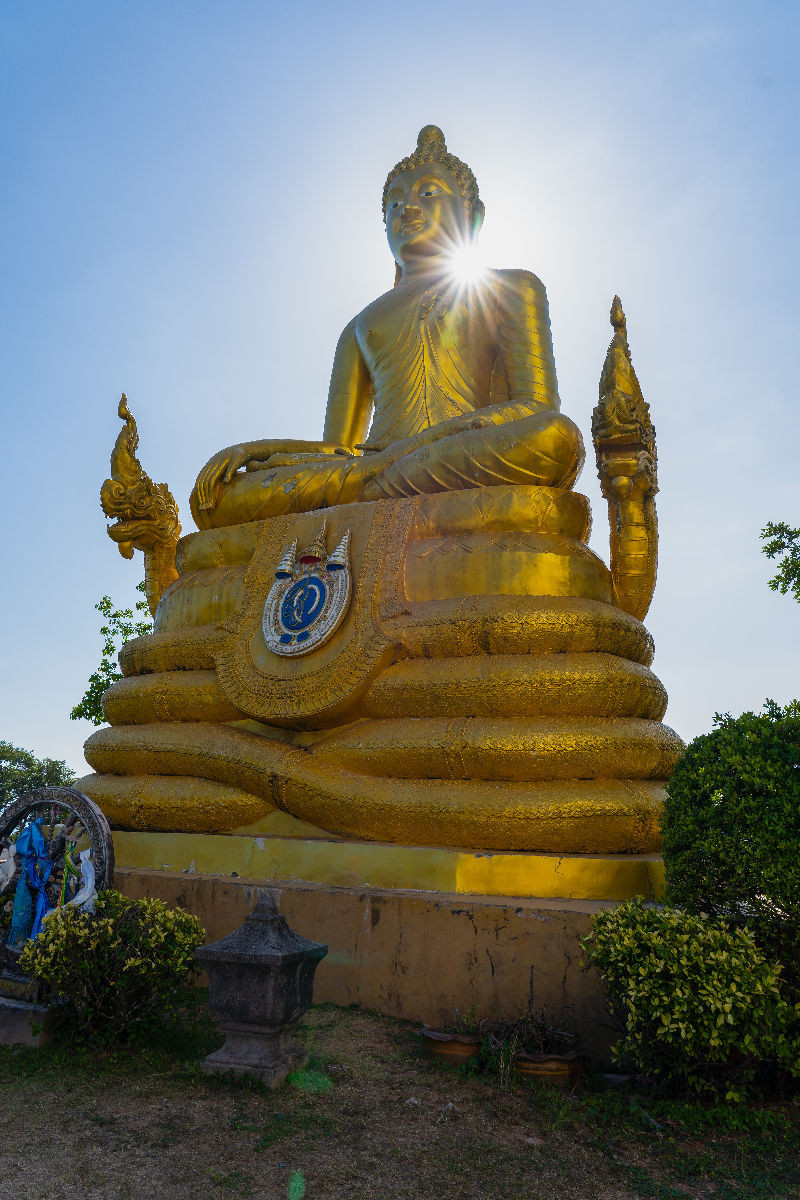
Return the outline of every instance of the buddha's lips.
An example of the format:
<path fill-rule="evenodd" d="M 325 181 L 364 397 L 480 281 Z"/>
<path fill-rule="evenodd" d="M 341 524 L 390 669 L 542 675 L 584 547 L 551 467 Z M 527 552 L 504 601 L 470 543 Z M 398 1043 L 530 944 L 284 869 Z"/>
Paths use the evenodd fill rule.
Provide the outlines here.
<path fill-rule="evenodd" d="M 401 223 L 400 229 L 402 233 L 413 232 L 417 232 L 425 227 L 425 222 L 422 220 L 417 220 L 410 222 L 405 222 Z"/>

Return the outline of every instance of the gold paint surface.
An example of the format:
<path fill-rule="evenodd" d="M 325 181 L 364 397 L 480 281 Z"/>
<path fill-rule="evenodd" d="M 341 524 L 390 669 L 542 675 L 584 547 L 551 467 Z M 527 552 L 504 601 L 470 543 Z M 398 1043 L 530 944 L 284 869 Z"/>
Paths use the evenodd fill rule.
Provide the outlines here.
<path fill-rule="evenodd" d="M 561 534 L 527 531 L 525 525 L 560 527 L 586 517 L 582 503 L 572 510 L 553 489 L 541 499 L 534 488 L 515 498 L 505 486 L 469 494 L 342 506 L 328 512 L 331 539 L 352 529 L 355 594 L 350 614 L 322 650 L 298 662 L 279 660 L 259 644 L 261 609 L 286 542 L 315 537 L 320 517 L 310 512 L 263 522 L 234 537 L 232 555 L 242 558 L 257 544 L 249 564 L 203 566 L 181 577 L 156 631 L 124 652 L 123 666 L 151 673 L 129 676 L 109 692 L 107 705 L 114 728 L 97 732 L 86 745 L 89 762 L 103 777 L 104 807 L 118 824 L 191 829 L 196 803 L 198 827 L 228 831 L 265 820 L 276 804 L 293 818 L 338 835 L 401 842 L 577 852 L 647 852 L 658 848 L 661 787 L 682 747 L 678 738 L 658 722 L 666 703 L 662 686 L 646 667 L 653 641 L 638 621 L 606 602 L 584 596 L 473 594 L 469 589 L 514 586 L 513 541 L 533 563 L 574 544 L 602 580 L 587 549 Z M 461 585 L 468 594 L 414 602 L 407 597 L 413 549 L 440 546 L 426 557 L 439 564 L 462 560 Z M 227 817 L 219 804 L 195 801 L 188 778 L 235 789 Z M 187 622 L 238 606 L 222 625 L 168 626 L 180 611 Z M 507 563 L 476 579 L 471 562 L 503 554 Z M 134 807 L 122 787 L 115 801 L 113 777 L 136 777 Z M 443 533 L 479 519 L 483 511 L 489 531 Z M 458 571 L 444 572 L 440 591 L 454 590 Z M 214 534 L 215 556 L 228 553 L 221 532 Z M 170 776 L 183 779 L 169 808 Z M 513 527 L 506 533 L 490 527 L 504 520 Z M 159 780 L 149 791 L 141 782 L 148 775 Z M 217 677 L 204 664 L 217 663 Z"/>
<path fill-rule="evenodd" d="M 456 537 L 476 532 L 506 534 L 514 531 L 554 534 L 587 542 L 591 528 L 591 518 L 588 499 L 584 496 L 568 489 L 519 485 L 464 489 L 432 494 L 416 504 L 413 534 L 414 538 Z"/>
<path fill-rule="evenodd" d="M 659 781 L 612 778 L 526 781 L 459 779 L 394 779 L 351 772 L 321 759 L 317 747 L 304 749 L 241 729 L 204 723 L 178 723 L 100 728 L 86 743 L 86 757 L 97 773 L 112 775 L 179 775 L 214 780 L 264 798 L 267 812 L 276 804 L 299 819 L 339 835 L 422 845 L 453 845 L 489 849 L 531 849 L 569 852 L 650 853 L 659 849 L 663 786 Z M 111 821 L 123 825 L 130 815 L 108 796 L 105 807 Z M 224 828 L 231 830 L 243 822 L 232 819 Z M 153 817 L 147 827 L 158 828 Z"/>
<path fill-rule="evenodd" d="M 473 174 L 447 151 L 442 133 L 431 125 L 421 132 L 417 150 L 391 173 L 384 198 L 387 236 L 396 265 L 396 283 L 345 326 L 334 357 L 323 441 L 269 439 L 233 445 L 213 456 L 198 475 L 190 506 L 201 531 L 178 540 L 177 509 L 162 548 L 148 541 L 152 525 L 125 540 L 146 549 L 160 596 L 154 633 L 122 648 L 123 676 L 105 697 L 110 726 L 89 738 L 86 757 L 98 773 L 87 780 L 116 824 L 167 831 L 217 830 L 226 833 L 280 819 L 345 837 L 416 846 L 577 853 L 646 853 L 657 849 L 663 785 L 683 746 L 661 721 L 667 703 L 664 689 L 649 669 L 654 643 L 638 619 L 647 611 L 657 571 L 655 433 L 632 366 L 622 306 L 611 309 L 615 334 L 604 365 L 592 434 L 611 526 L 611 570 L 589 549 L 589 502 L 572 490 L 584 460 L 581 433 L 560 409 L 545 287 L 524 270 L 489 271 L 469 292 L 454 285 L 443 246 L 477 236 L 483 211 Z M 325 518 L 330 538 L 350 533 L 352 574 L 349 608 L 324 644 L 295 659 L 272 653 L 261 632 L 264 606 L 281 557 L 294 538 L 308 546 Z M 116 449 L 116 491 L 171 498 L 164 485 L 153 485 L 135 459 L 136 424 L 127 419 Z"/>
<path fill-rule="evenodd" d="M 205 834 L 154 834 L 114 831 L 115 858 L 119 867 L 221 875 L 235 874 L 244 879 L 299 881 L 342 887 L 368 887 L 469 895 L 606 900 L 622 900 L 638 894 L 658 900 L 661 893 L 658 882 L 660 863 L 658 856 L 553 856 L 541 854 L 476 854 L 455 849 L 389 845 L 376 843 L 276 837 L 212 836 Z"/>
<path fill-rule="evenodd" d="M 106 718 L 113 725 L 179 721 L 213 721 L 226 722 L 238 719 L 241 715 L 222 692 L 215 670 L 180 670 L 154 673 L 124 678 L 113 684 L 103 695 L 103 707 Z"/>
<path fill-rule="evenodd" d="M 511 600 L 504 596 L 477 595 L 413 604 L 393 622 L 398 639 L 412 657 L 430 659 L 437 657 L 601 652 L 607 653 L 648 666 L 653 660 L 654 648 L 652 637 L 638 621 L 611 605 L 582 598 L 546 596 L 516 596 Z"/>
<path fill-rule="evenodd" d="M 610 603 L 612 596 L 609 569 L 582 542 L 549 534 L 476 532 L 460 536 L 418 539 L 411 542 L 406 553 L 405 568 L 406 594 L 411 603 L 485 594 L 563 596 L 586 598 Z"/>
<path fill-rule="evenodd" d="M 271 810 L 268 801 L 238 788 L 195 777 L 144 775 L 93 775 L 79 780 L 76 785 L 108 814 L 118 826 L 143 830 L 159 830 L 183 826 L 199 833 L 211 833 L 230 828 L 232 822 L 245 826 Z"/>
<path fill-rule="evenodd" d="M 645 666 L 608 653 L 583 653 L 543 654 L 490 654 L 445 658 L 403 660 L 387 668 L 371 684 L 362 702 L 365 715 L 371 717 L 390 717 L 399 712 L 409 717 L 495 717 L 518 718 L 543 716 L 642 717 L 657 721 L 665 714 L 667 699 L 662 683 Z"/>
<path fill-rule="evenodd" d="M 194 532 L 180 539 L 176 555 L 176 566 L 181 575 L 204 569 L 248 564 L 256 550 L 263 531 L 263 522 L 252 522 L 217 529 Z"/>
<path fill-rule="evenodd" d="M 182 575 L 170 586 L 161 599 L 155 622 L 155 632 L 162 633 L 179 629 L 212 625 L 221 622 L 233 612 L 239 602 L 245 570 L 241 565 L 207 568 Z"/>
<path fill-rule="evenodd" d="M 119 653 L 120 668 L 125 676 L 141 675 L 153 672 L 184 670 L 207 670 L 215 668 L 216 655 L 221 645 L 222 637 L 214 624 L 151 633 L 131 640 L 123 645 Z"/>
<path fill-rule="evenodd" d="M 638 779 L 667 779 L 684 746 L 669 727 L 639 719 L 579 718 L 458 718 L 401 718 L 365 721 L 342 731 L 333 731 L 314 747 L 316 758 L 347 770 L 397 778 L 530 781 L 615 778 Z"/>

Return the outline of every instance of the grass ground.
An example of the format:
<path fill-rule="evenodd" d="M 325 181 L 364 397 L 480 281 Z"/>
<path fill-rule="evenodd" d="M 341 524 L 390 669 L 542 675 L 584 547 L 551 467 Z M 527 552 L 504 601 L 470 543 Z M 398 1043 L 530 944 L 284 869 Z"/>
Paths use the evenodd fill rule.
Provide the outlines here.
<path fill-rule="evenodd" d="M 40 1051 L 0 1048 L 0 1200 L 222 1200 L 226 1197 L 278 1200 L 601 1200 L 705 1198 L 709 1200 L 796 1200 L 800 1195 L 800 1104 L 797 1100 L 751 1108 L 708 1110 L 593 1089 L 591 1082 L 575 1093 L 518 1081 L 504 1090 L 497 1076 L 464 1073 L 422 1058 L 415 1026 L 357 1010 L 320 1006 L 308 1013 L 298 1033 L 312 1055 L 308 1066 L 277 1091 L 201 1075 L 199 1059 L 220 1043 L 210 1026 L 150 1047 L 98 1050 L 55 1042 Z"/>

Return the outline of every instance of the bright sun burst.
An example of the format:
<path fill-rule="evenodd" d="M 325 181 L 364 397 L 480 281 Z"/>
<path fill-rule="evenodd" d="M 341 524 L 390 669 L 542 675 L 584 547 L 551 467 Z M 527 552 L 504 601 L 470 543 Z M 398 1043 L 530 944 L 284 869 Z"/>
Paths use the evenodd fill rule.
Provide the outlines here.
<path fill-rule="evenodd" d="M 485 271 L 485 268 L 476 243 L 471 241 L 453 246 L 448 252 L 448 262 L 454 278 L 461 286 L 473 286 L 479 283 Z"/>

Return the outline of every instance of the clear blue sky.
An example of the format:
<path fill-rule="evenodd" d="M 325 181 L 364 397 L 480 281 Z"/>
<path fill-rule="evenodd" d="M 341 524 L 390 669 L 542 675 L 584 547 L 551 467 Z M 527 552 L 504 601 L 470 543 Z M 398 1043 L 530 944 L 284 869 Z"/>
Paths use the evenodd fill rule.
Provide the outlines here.
<path fill-rule="evenodd" d="M 139 423 L 141 460 L 154 479 L 170 483 L 189 531 L 188 495 L 197 471 L 212 452 L 235 441 L 266 436 L 320 436 L 333 349 L 342 326 L 394 278 L 379 211 L 384 176 L 429 121 L 442 125 L 452 150 L 473 165 L 487 205 L 484 251 L 492 265 L 529 267 L 547 284 L 563 408 L 588 435 L 614 291 L 623 298 L 635 364 L 657 428 L 660 465 L 661 574 L 648 624 L 657 642 L 656 670 L 671 694 L 667 719 L 686 739 L 710 728 L 714 710 L 737 712 L 800 694 L 800 605 L 767 589 L 772 566 L 760 553 L 758 531 L 768 519 L 800 524 L 798 369 L 800 5 L 793 2 L 561 3 L 509 0 L 500 5 L 448 0 L 415 8 L 355 3 L 46 2 L 0 10 L 0 199 L 3 243 L 0 342 L 4 487 L 2 621 L 4 636 L 0 737 L 83 768 L 81 746 L 89 728 L 67 718 L 100 654 L 95 600 L 105 593 L 130 604 L 142 565 L 123 562 L 107 535 L 97 496 L 118 427 L 116 404 L 124 389 Z M 594 547 L 607 558 L 607 518 L 590 462 L 578 486 L 594 503 Z"/>

